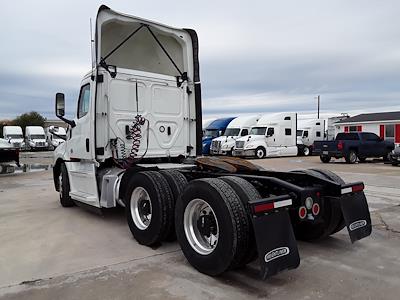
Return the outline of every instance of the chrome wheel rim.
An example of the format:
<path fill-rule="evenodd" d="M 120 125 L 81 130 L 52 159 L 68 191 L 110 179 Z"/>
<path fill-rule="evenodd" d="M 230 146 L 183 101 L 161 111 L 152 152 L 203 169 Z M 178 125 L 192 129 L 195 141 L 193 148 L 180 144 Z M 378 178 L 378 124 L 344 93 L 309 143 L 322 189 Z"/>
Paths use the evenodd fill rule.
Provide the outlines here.
<path fill-rule="evenodd" d="M 258 149 L 256 152 L 256 156 L 259 158 L 263 158 L 264 157 L 264 153 L 262 149 Z"/>
<path fill-rule="evenodd" d="M 63 190 L 63 183 L 62 185 L 63 181 L 63 177 L 62 174 L 60 174 L 59 179 L 59 193 L 60 199 L 62 198 Z"/>
<path fill-rule="evenodd" d="M 304 150 L 304 155 L 307 156 L 309 155 L 310 151 L 308 147 L 305 147 Z"/>
<path fill-rule="evenodd" d="M 350 155 L 350 161 L 352 162 L 356 162 L 357 158 L 356 154 L 353 152 L 351 152 Z"/>
<path fill-rule="evenodd" d="M 184 229 L 186 237 L 191 247 L 198 253 L 202 255 L 208 255 L 212 253 L 217 246 L 219 238 L 219 225 L 215 213 L 209 204 L 205 201 L 201 199 L 192 199 L 186 207 L 184 213 Z"/>
<path fill-rule="evenodd" d="M 130 205 L 131 215 L 134 223 L 139 230 L 144 230 L 148 228 L 151 222 L 152 212 L 152 207 L 149 195 L 147 191 L 142 187 L 136 187 L 133 191 L 131 196 Z"/>

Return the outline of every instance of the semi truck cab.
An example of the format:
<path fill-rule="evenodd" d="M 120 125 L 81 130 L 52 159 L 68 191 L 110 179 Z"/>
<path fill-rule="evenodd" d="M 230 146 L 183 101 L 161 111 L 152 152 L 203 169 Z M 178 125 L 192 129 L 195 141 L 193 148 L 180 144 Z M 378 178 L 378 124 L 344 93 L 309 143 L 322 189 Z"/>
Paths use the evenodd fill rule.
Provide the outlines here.
<path fill-rule="evenodd" d="M 223 135 L 219 137 L 213 139 L 210 148 L 210 154 L 215 155 L 232 155 L 233 147 L 234 149 L 236 139 L 242 136 L 247 136 L 249 133 L 252 127 L 256 124 L 260 117 L 259 115 L 251 116 L 240 116 L 232 120 L 228 125 Z"/>
<path fill-rule="evenodd" d="M 26 126 L 25 131 L 25 138 L 26 148 L 29 150 L 44 150 L 48 148 L 48 144 L 43 127 L 39 126 Z"/>
<path fill-rule="evenodd" d="M 213 138 L 214 139 L 220 136 L 224 135 L 224 133 L 228 125 L 231 121 L 235 119 L 235 117 L 230 117 L 228 118 L 223 118 L 217 119 L 212 122 L 206 127 L 202 140 L 202 153 L 206 155 L 210 154 L 210 149 Z"/>
<path fill-rule="evenodd" d="M 8 141 L 12 146 L 20 149 L 25 147 L 25 145 L 22 128 L 19 126 L 4 126 L 3 129 L 3 135 L 4 139 Z"/>

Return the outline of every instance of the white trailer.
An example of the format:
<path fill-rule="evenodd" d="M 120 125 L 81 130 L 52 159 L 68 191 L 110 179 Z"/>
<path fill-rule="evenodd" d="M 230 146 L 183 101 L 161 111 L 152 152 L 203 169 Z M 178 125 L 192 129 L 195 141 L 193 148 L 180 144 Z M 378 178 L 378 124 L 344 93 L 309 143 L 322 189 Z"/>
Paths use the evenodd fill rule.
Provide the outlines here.
<path fill-rule="evenodd" d="M 312 240 L 328 236 L 361 218 L 363 222 L 349 231 L 352 241 L 365 237 L 371 233 L 371 223 L 362 183 L 344 184 L 333 174 L 322 171 L 277 172 L 260 169 L 245 160 L 230 158 L 202 157 L 202 117 L 197 35 L 194 30 L 174 28 L 143 19 L 118 13 L 105 6 L 100 6 L 96 21 L 95 57 L 93 70 L 83 78 L 77 105 L 77 114 L 73 120 L 66 119 L 64 94 L 56 93 L 56 115 L 70 125 L 66 141 L 54 150 L 53 180 L 62 206 L 69 207 L 75 204 L 99 211 L 119 205 L 125 207 L 127 223 L 135 239 L 141 244 L 151 246 L 176 237 L 187 260 L 199 271 L 212 276 L 243 266 L 257 258 L 258 252 L 263 278 L 299 266 L 299 257 L 294 230 L 298 239 Z M 286 114 L 282 130 L 287 131 L 286 139 L 292 139 L 295 148 L 296 114 Z M 179 162 L 186 157 L 186 164 L 169 162 Z M 274 123 L 266 122 L 273 129 Z"/>
<path fill-rule="evenodd" d="M 24 140 L 22 128 L 19 126 L 4 126 L 3 129 L 3 138 L 9 142 L 14 147 L 19 149 L 24 148 L 25 145 Z"/>
<path fill-rule="evenodd" d="M 50 126 L 46 128 L 46 139 L 49 146 L 49 149 L 53 150 L 66 140 L 66 131 L 64 127 L 54 126 Z"/>
<path fill-rule="evenodd" d="M 259 115 L 252 115 L 248 116 L 240 116 L 232 120 L 228 125 L 223 135 L 212 140 L 210 151 L 210 155 L 232 155 L 233 147 L 234 149 L 236 139 L 240 137 L 248 135 L 252 127 L 256 125 L 261 116 Z"/>
<path fill-rule="evenodd" d="M 48 143 L 46 140 L 46 136 L 43 127 L 39 126 L 26 126 L 25 131 L 25 142 L 27 150 L 47 150 L 48 148 Z"/>
<path fill-rule="evenodd" d="M 272 114 L 263 115 L 258 121 L 256 126 L 252 128 L 248 136 L 245 136 L 237 139 L 235 145 L 233 152 L 233 156 L 244 157 L 254 157 L 258 158 L 286 156 L 296 156 L 298 151 L 296 143 L 297 117 L 297 113 L 280 113 L 271 115 Z"/>
<path fill-rule="evenodd" d="M 319 141 L 324 140 L 325 136 L 325 120 L 321 119 L 315 119 L 311 120 L 298 121 L 297 138 L 298 154 L 307 156 L 312 154 L 312 150 L 314 141 Z"/>

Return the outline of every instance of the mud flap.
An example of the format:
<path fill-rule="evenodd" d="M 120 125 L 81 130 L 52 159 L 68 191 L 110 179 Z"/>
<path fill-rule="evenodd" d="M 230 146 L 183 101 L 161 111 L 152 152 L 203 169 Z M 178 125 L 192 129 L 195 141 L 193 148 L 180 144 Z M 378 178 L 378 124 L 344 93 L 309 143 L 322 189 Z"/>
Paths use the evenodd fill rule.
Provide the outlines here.
<path fill-rule="evenodd" d="M 372 231 L 371 219 L 367 201 L 364 192 L 353 193 L 344 195 L 340 198 L 340 202 L 343 215 L 348 231 L 350 238 L 352 243 L 370 235 Z"/>
<path fill-rule="evenodd" d="M 300 259 L 296 241 L 288 212 L 285 210 L 257 216 L 253 216 L 252 220 L 259 256 L 259 261 L 261 268 L 261 274 L 263 279 L 276 274 L 281 271 L 289 269 L 293 269 L 298 267 L 300 263 Z"/>

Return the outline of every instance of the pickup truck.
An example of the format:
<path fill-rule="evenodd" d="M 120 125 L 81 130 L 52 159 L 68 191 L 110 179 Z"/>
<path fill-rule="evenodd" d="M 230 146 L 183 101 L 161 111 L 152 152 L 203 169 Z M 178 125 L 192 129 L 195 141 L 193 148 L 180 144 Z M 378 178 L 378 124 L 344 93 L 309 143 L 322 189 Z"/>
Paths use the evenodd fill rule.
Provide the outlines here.
<path fill-rule="evenodd" d="M 332 141 L 314 141 L 313 153 L 320 156 L 320 160 L 324 163 L 330 162 L 331 158 L 345 158 L 346 162 L 351 164 L 357 161 L 364 162 L 367 158 L 374 157 L 382 157 L 386 161 L 394 148 L 394 143 L 384 140 L 375 134 L 368 132 L 354 132 L 350 133 L 341 133 L 337 134 L 336 139 Z"/>

